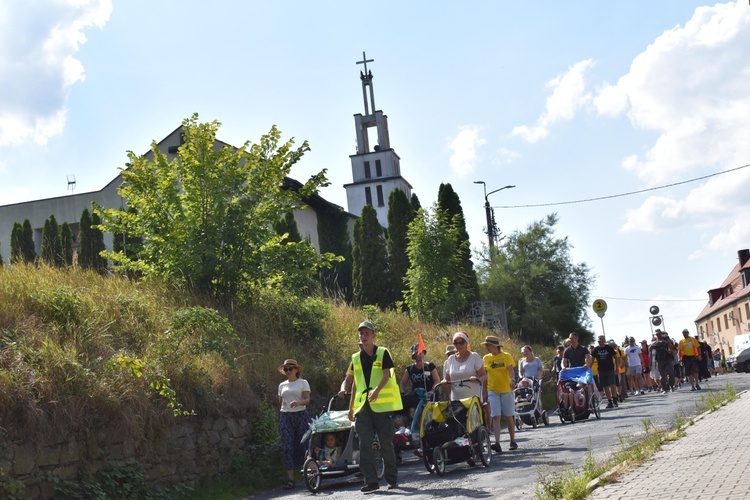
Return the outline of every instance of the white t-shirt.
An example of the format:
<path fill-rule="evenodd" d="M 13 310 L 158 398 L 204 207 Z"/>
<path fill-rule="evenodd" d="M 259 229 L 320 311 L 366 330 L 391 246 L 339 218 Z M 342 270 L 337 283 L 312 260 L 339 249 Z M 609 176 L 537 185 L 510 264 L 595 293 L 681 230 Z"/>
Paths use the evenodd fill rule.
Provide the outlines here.
<path fill-rule="evenodd" d="M 304 379 L 300 378 L 291 382 L 287 380 L 279 384 L 278 395 L 282 400 L 281 412 L 298 412 L 306 410 L 306 405 L 300 405 L 293 408 L 289 406 L 291 402 L 303 400 L 303 392 L 310 392 L 310 387 L 308 381 Z"/>
<path fill-rule="evenodd" d="M 641 360 L 641 347 L 637 346 L 629 346 L 624 350 L 628 361 L 628 365 L 630 368 L 639 367 L 642 365 Z"/>
<path fill-rule="evenodd" d="M 477 375 L 478 370 L 482 369 L 484 364 L 481 356 L 474 352 L 470 352 L 468 359 L 462 362 L 458 362 L 455 355 L 452 355 L 445 361 L 443 369 L 444 377 L 449 376 L 451 381 L 465 380 Z M 468 398 L 472 396 L 480 396 L 481 392 L 481 384 L 472 382 L 464 382 L 462 387 L 457 384 L 451 384 L 451 394 L 450 399 L 453 400 Z"/>
<path fill-rule="evenodd" d="M 533 362 L 527 362 L 525 358 L 521 358 L 518 363 L 519 369 L 519 374 L 521 378 L 539 379 L 539 375 L 543 368 L 542 362 L 538 357 L 534 357 Z"/>

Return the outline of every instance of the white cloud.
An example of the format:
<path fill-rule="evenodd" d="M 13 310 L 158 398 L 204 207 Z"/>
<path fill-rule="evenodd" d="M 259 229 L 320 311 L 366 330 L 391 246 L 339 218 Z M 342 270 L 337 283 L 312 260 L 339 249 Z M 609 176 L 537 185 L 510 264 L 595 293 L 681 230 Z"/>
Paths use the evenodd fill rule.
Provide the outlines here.
<path fill-rule="evenodd" d="M 454 138 L 450 140 L 448 147 L 452 152 L 449 161 L 450 167 L 453 173 L 459 178 L 463 178 L 474 172 L 478 156 L 477 152 L 478 148 L 485 144 L 486 140 L 479 137 L 480 127 L 473 125 L 461 127 L 459 132 Z"/>
<path fill-rule="evenodd" d="M 521 154 L 515 151 L 508 149 L 502 146 L 497 152 L 495 159 L 493 161 L 494 164 L 501 165 L 505 165 L 513 163 L 520 158 L 521 158 Z"/>
<path fill-rule="evenodd" d="M 574 65 L 565 73 L 548 82 L 546 86 L 553 89 L 546 102 L 545 112 L 538 118 L 536 124 L 532 126 L 521 125 L 513 128 L 511 135 L 519 136 L 528 142 L 535 143 L 549 135 L 549 127 L 559 121 L 573 119 L 578 110 L 587 107 L 592 100 L 592 95 L 586 91 L 586 85 L 584 79 L 585 72 L 594 65 L 593 60 L 587 59 Z"/>
<path fill-rule="evenodd" d="M 745 2 L 736 1 L 697 9 L 689 21 L 664 33 L 635 58 L 628 73 L 620 78 L 616 85 L 604 87 L 594 100 L 594 105 L 601 115 L 614 115 L 625 112 L 634 128 L 656 132 L 659 136 L 645 153 L 626 157 L 621 161 L 624 168 L 632 172 L 647 186 L 657 186 L 735 168 L 748 163 L 750 147 L 746 132 L 750 127 L 750 93 L 746 90 L 750 77 L 750 10 Z M 712 178 L 692 189 L 684 196 L 650 197 L 637 209 L 629 211 L 621 231 L 656 231 L 679 224 L 689 223 L 704 232 L 700 235 L 711 249 L 738 248 L 746 244 L 750 230 L 744 230 L 740 215 L 750 210 L 750 174 L 743 170 Z"/>
<path fill-rule="evenodd" d="M 43 146 L 49 138 L 60 133 L 64 128 L 66 116 L 66 101 L 72 85 L 85 79 L 83 64 L 75 56 L 87 39 L 84 32 L 87 28 L 104 26 L 112 12 L 111 0 L 47 0 L 39 2 L 9 2 L 0 7 L 0 147 L 31 140 Z"/>

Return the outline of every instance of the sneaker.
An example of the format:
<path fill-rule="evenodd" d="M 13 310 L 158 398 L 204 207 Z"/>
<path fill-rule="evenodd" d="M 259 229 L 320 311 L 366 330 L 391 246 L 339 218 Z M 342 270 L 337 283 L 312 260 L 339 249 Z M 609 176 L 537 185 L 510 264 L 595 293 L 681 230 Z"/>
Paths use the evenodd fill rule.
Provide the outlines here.
<path fill-rule="evenodd" d="M 641 389 L 640 393 L 641 395 L 645 395 L 645 390 Z"/>
<path fill-rule="evenodd" d="M 691 387 L 691 391 L 695 391 L 697 389 L 695 387 Z"/>
<path fill-rule="evenodd" d="M 618 399 L 620 403 L 623 403 L 624 401 L 622 396 L 618 396 Z"/>
<path fill-rule="evenodd" d="M 662 395 L 664 395 L 668 394 L 668 392 L 664 390 L 660 391 L 661 396 Z"/>
<path fill-rule="evenodd" d="M 509 448 L 511 450 L 516 450 L 518 447 L 517 443 L 515 442 L 511 442 Z"/>
<path fill-rule="evenodd" d="M 360 491 L 363 493 L 371 493 L 379 489 L 379 485 L 377 483 L 374 483 L 370 484 L 366 484 L 366 485 L 362 487 Z"/>
<path fill-rule="evenodd" d="M 613 404 L 615 408 L 619 407 L 617 400 L 616 398 L 613 402 Z"/>
<path fill-rule="evenodd" d="M 612 400 L 609 400 L 606 406 L 604 407 L 607 408 L 613 408 L 614 406 Z"/>
<path fill-rule="evenodd" d="M 397 489 L 398 487 L 398 483 L 389 483 L 389 484 L 387 488 L 388 490 Z"/>
<path fill-rule="evenodd" d="M 498 443 L 494 443 L 491 445 L 491 449 L 497 453 L 502 453 L 502 449 L 500 444 Z"/>
<path fill-rule="evenodd" d="M 414 455 L 421 458 L 423 457 L 423 453 L 421 449 L 415 449 L 414 451 Z"/>
<path fill-rule="evenodd" d="M 701 390 L 701 388 L 699 384 L 696 384 L 696 390 Z"/>

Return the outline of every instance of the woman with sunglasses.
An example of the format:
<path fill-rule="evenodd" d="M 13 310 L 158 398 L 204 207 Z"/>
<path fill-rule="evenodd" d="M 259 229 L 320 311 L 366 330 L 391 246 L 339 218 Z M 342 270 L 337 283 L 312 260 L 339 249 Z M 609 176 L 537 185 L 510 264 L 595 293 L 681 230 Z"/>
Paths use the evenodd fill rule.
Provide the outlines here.
<path fill-rule="evenodd" d="M 287 482 L 283 485 L 282 489 L 291 489 L 295 487 L 294 476 L 294 470 L 301 468 L 304 462 L 306 448 L 301 443 L 302 437 L 308 429 L 310 419 L 305 407 L 310 403 L 310 386 L 306 379 L 301 378 L 302 368 L 294 359 L 287 359 L 277 370 L 288 379 L 279 384 L 278 393 L 280 412 L 279 423 L 278 427 L 281 438 L 285 469 L 287 474 Z"/>
<path fill-rule="evenodd" d="M 481 397 L 481 388 L 486 380 L 486 374 L 482 357 L 476 353 L 471 351 L 468 336 L 463 332 L 456 332 L 453 337 L 453 344 L 455 347 L 455 353 L 448 357 L 444 364 L 443 371 L 443 381 L 440 383 L 448 383 L 452 381 L 469 380 L 461 384 L 451 384 L 450 400 L 455 400 L 467 398 L 474 396 Z"/>

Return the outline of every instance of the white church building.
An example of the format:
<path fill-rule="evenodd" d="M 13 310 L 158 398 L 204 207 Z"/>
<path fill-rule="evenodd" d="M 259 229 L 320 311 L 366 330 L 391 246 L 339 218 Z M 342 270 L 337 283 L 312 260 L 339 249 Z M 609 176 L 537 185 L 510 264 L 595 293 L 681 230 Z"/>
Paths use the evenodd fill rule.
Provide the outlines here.
<path fill-rule="evenodd" d="M 363 55 L 363 60 L 356 64 L 364 64 L 365 71 L 360 73 L 364 103 L 364 114 L 354 114 L 357 143 L 357 153 L 350 156 L 352 172 L 352 183 L 346 184 L 348 221 L 350 236 L 353 232 L 354 221 L 360 214 L 365 204 L 371 205 L 376 209 L 381 226 L 387 227 L 388 198 L 394 189 L 399 188 L 411 199 L 412 187 L 400 174 L 400 159 L 390 145 L 386 115 L 375 108 L 371 71 L 367 71 L 367 60 Z M 10 238 L 14 223 L 22 223 L 28 218 L 33 229 L 37 256 L 41 253 L 42 230 L 47 219 L 53 214 L 59 225 L 68 222 L 77 240 L 79 222 L 84 209 L 91 211 L 92 201 L 105 208 L 124 208 L 127 202 L 117 193 L 123 176 L 119 175 L 100 190 L 0 206 L 0 252 L 7 264 L 10 257 Z M 295 211 L 294 215 L 301 237 L 309 240 L 318 251 L 320 250 L 317 228 L 318 222 L 317 211 L 327 208 L 341 208 L 317 195 L 304 199 L 308 209 Z M 171 161 L 176 157 L 177 151 L 182 142 L 182 130 L 180 126 L 159 142 L 158 147 Z M 291 189 L 302 185 L 297 181 L 288 177 L 284 182 Z M 108 249 L 112 249 L 112 234 L 104 234 L 105 244 Z M 369 133 L 373 128 L 378 142 L 371 147 Z M 152 160 L 154 154 L 150 151 L 143 156 Z"/>

